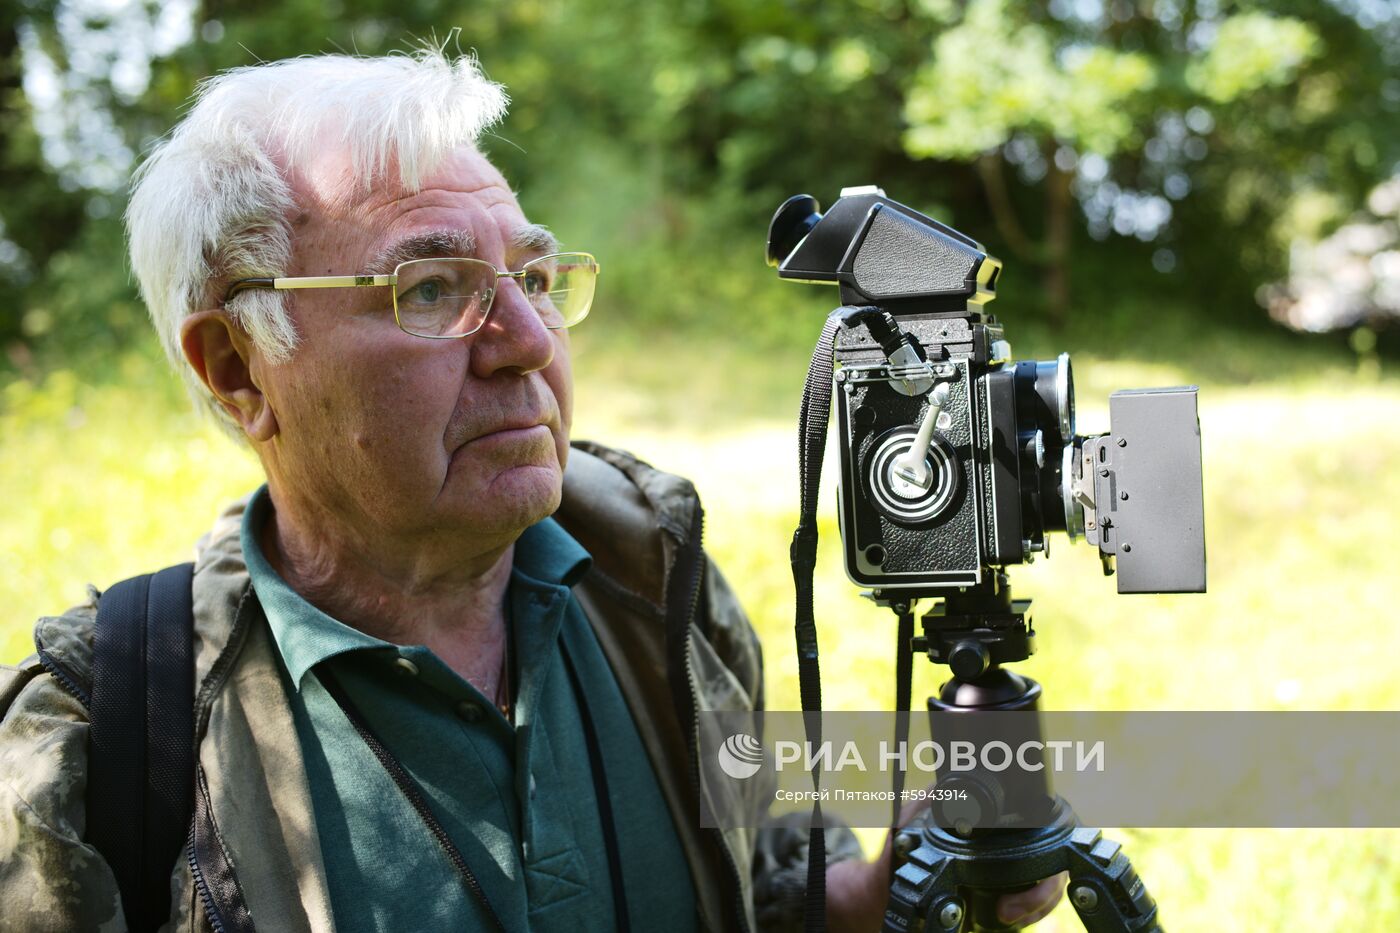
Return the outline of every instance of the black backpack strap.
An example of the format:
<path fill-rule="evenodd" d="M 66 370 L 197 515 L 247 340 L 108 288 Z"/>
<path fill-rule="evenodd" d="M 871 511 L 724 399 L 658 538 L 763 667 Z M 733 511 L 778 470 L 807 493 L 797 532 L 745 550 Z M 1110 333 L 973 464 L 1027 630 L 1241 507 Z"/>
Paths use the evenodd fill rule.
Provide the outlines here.
<path fill-rule="evenodd" d="M 171 872 L 188 835 L 192 809 L 194 760 L 193 712 L 194 698 L 192 579 L 194 565 L 188 563 L 114 584 L 99 600 L 94 640 L 86 840 L 100 852 L 115 873 L 130 930 L 154 930 L 169 917 Z"/>

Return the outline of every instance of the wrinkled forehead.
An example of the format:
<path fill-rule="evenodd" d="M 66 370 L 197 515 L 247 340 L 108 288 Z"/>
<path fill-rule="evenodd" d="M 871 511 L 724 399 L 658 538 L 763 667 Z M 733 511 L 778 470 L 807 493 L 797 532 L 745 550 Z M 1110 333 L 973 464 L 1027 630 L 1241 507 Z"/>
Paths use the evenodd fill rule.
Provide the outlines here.
<path fill-rule="evenodd" d="M 451 151 L 434 164 L 415 163 L 406 166 L 391 148 L 386 152 L 382 171 L 373 171 L 355 162 L 355 153 L 331 131 L 321 131 L 317 143 L 293 161 L 283 149 L 275 159 L 300 199 L 308 204 L 329 209 L 352 209 L 362 202 L 376 198 L 396 199 L 436 187 L 446 181 L 453 182 L 465 179 L 481 187 L 494 186 L 510 192 L 504 177 L 485 155 L 473 146 L 463 146 Z M 417 178 L 416 189 L 404 183 L 405 175 Z"/>
<path fill-rule="evenodd" d="M 557 252 L 559 244 L 548 230 L 527 220 L 505 178 L 479 151 L 462 147 L 422 175 L 419 187 L 411 188 L 402 183 L 398 164 L 392 157 L 385 172 L 367 182 L 344 149 L 327 145 L 305 163 L 287 172 L 297 209 L 292 221 L 295 252 L 334 253 L 360 265 L 351 272 L 383 272 L 408 259 L 448 256 L 494 258 L 486 255 Z"/>

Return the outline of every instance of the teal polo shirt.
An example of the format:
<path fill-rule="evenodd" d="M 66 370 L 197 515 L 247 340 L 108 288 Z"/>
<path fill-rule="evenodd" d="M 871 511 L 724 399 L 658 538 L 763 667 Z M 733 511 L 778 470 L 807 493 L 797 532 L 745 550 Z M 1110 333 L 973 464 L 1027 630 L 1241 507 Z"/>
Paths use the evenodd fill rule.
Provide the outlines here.
<path fill-rule="evenodd" d="M 506 601 L 517 695 L 514 727 L 483 694 L 422 645 L 394 645 L 342 624 L 307 602 L 282 580 L 259 549 L 259 533 L 272 509 L 265 485 L 254 496 L 243 519 L 242 544 L 253 585 L 277 644 L 305 762 L 336 927 L 340 931 L 491 929 L 487 915 L 428 828 L 321 683 L 317 672 L 331 670 L 371 731 L 417 783 L 432 811 L 466 861 L 508 931 L 607 931 L 615 929 L 612 878 L 584 728 L 589 714 L 599 742 L 628 913 L 633 929 L 696 930 L 694 885 L 672 820 L 621 690 L 571 589 L 592 563 L 589 554 L 551 518 L 530 527 L 517 539 Z"/>

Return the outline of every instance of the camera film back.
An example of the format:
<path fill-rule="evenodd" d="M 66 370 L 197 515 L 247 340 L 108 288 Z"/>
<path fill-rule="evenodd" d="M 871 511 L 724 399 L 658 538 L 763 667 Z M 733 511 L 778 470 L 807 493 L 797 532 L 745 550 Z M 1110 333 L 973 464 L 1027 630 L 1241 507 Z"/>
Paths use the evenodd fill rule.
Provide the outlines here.
<path fill-rule="evenodd" d="M 1117 391 L 1110 398 L 1111 432 L 1100 441 L 1095 483 L 1101 532 L 1100 549 L 1106 554 L 1115 554 L 1119 593 L 1206 592 L 1204 519 L 1200 430 L 1197 409 L 1197 386 Z"/>

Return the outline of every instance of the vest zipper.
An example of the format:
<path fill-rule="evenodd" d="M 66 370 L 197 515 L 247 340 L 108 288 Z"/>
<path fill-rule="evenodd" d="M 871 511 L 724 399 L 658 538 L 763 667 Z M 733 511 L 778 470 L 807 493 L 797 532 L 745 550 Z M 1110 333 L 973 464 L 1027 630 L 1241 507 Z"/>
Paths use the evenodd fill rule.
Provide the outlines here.
<path fill-rule="evenodd" d="M 90 697 L 87 692 L 82 689 L 75 678 L 51 655 L 44 648 L 36 646 L 37 656 L 43 668 L 50 673 L 62 688 L 80 702 L 86 709 L 90 709 L 91 703 Z"/>
<path fill-rule="evenodd" d="M 684 593 L 686 599 L 684 625 L 680 630 L 684 636 L 681 642 L 688 703 L 688 709 L 676 711 L 688 714 L 689 720 L 686 724 L 691 785 L 698 801 L 700 793 L 698 742 L 698 692 L 690 653 L 691 627 L 697 614 L 704 571 L 703 531 L 704 517 L 703 510 L 697 497 L 689 538 L 682 544 L 671 571 L 688 570 Z M 720 829 L 714 827 L 713 832 L 727 869 L 738 891 L 744 888 L 737 866 Z M 733 902 L 737 929 L 748 932 L 747 916 L 740 898 L 735 898 Z"/>
<path fill-rule="evenodd" d="M 206 917 L 215 933 L 225 933 L 225 928 L 222 922 L 220 914 L 213 900 L 212 894 L 195 854 L 194 830 L 192 824 L 186 846 L 187 858 L 194 882 L 204 908 Z"/>
<path fill-rule="evenodd" d="M 228 643 L 216 659 L 198 692 L 195 705 L 196 794 L 187 846 L 187 857 L 193 879 L 208 921 L 216 933 L 225 933 L 227 927 L 222 920 L 226 913 L 235 919 L 235 929 L 253 930 L 253 925 L 235 878 L 233 884 L 236 903 L 222 906 L 217 902 L 201 862 L 201 846 L 196 844 L 196 823 L 203 816 L 208 819 L 213 830 L 212 817 L 207 810 L 207 797 L 201 798 L 202 780 L 197 750 L 205 735 L 214 697 L 226 682 L 246 638 L 252 606 L 256 606 L 251 580 L 240 598 Z M 205 800 L 206 807 L 200 807 L 201 799 Z"/>

